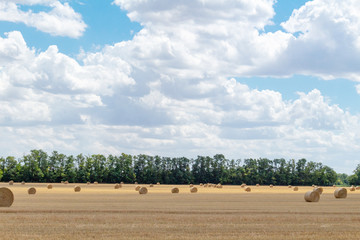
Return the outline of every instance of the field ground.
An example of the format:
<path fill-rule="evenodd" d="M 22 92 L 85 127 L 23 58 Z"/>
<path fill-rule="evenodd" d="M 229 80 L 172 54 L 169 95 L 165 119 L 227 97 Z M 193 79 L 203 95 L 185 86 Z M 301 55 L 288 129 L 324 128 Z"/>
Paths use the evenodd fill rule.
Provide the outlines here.
<path fill-rule="evenodd" d="M 0 183 L 0 187 L 8 187 L 13 191 L 15 200 L 11 208 L 0 208 L 0 222 L 1 230 L 0 239 L 160 239 L 315 239 L 360 239 L 360 191 L 348 192 L 348 197 L 344 199 L 335 199 L 333 195 L 334 187 L 326 187 L 318 203 L 308 203 L 304 201 L 304 193 L 313 187 L 299 187 L 299 191 L 295 192 L 287 187 L 275 186 L 272 190 L 268 186 L 252 187 L 249 193 L 239 186 L 225 186 L 221 189 L 198 187 L 198 193 L 191 194 L 187 185 L 176 186 L 180 189 L 180 194 L 171 194 L 170 190 L 175 185 L 155 185 L 151 188 L 147 185 L 149 192 L 145 195 L 140 195 L 134 189 L 136 185 L 126 184 L 120 189 L 114 189 L 114 184 L 102 184 L 94 185 L 78 184 L 82 188 L 81 192 L 75 193 L 73 189 L 76 184 L 53 184 L 54 189 L 46 189 L 47 184 L 31 183 L 22 184 L 16 183 L 10 187 L 8 183 Z M 35 186 L 38 192 L 34 195 L 28 195 L 27 190 L 30 186 Z"/>

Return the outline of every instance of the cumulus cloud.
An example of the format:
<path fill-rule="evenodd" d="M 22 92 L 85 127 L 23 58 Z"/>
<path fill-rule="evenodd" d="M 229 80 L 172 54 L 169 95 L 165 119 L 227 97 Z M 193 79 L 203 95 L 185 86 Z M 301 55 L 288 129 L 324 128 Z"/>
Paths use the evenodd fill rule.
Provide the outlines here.
<path fill-rule="evenodd" d="M 25 24 L 25 25 L 33 27 L 39 30 L 55 36 L 62 36 L 74 38 L 78 38 L 82 35 L 86 28 L 86 26 L 80 14 L 75 12 L 68 3 L 61 3 L 60 1 L 50 0 L 32 0 L 28 1 L 18 0 L 0 0 L 0 21 L 5 21 Z M 37 5 L 45 6 L 51 9 L 47 12 L 43 11 L 37 12 L 33 12 L 32 10 L 22 11 L 20 7 L 24 5 L 30 6 Z"/>
<path fill-rule="evenodd" d="M 258 75 L 286 76 L 294 74 L 307 74 L 329 78 L 340 76 L 356 76 L 357 49 L 356 16 L 349 17 L 350 8 L 341 3 L 333 8 L 334 1 L 314 0 L 293 13 L 290 19 L 282 25 L 285 30 L 272 33 L 263 32 L 264 27 L 270 23 L 274 15 L 273 0 L 182 1 L 144 0 L 115 0 L 114 4 L 127 11 L 131 20 L 139 22 L 144 28 L 131 40 L 106 46 L 98 52 L 82 53 L 77 60 L 61 53 L 56 46 L 50 46 L 47 50 L 40 52 L 28 47 L 20 32 L 10 32 L 0 39 L 0 128 L 2 148 L 13 154 L 19 151 L 12 146 L 20 146 L 24 149 L 41 148 L 50 151 L 55 149 L 67 153 L 141 153 L 190 157 L 223 153 L 230 158 L 261 157 L 306 158 L 333 166 L 333 159 L 346 159 L 346 166 L 336 168 L 349 172 L 360 149 L 360 116 L 353 115 L 327 100 L 318 89 L 305 93 L 299 93 L 296 99 L 284 100 L 278 91 L 252 89 L 240 82 L 242 77 Z M 329 28 L 337 23 L 327 23 L 327 19 L 334 19 L 335 15 L 330 11 L 325 14 L 325 7 L 337 10 L 338 14 L 352 23 L 353 27 L 340 23 L 338 28 Z M 326 63 L 342 61 L 356 61 L 342 68 L 332 65 L 326 73 Z M 51 6 L 59 1 L 33 0 L 27 3 Z M 358 7 L 355 1 L 346 0 L 354 9 Z M 26 1 L 11 1 L 19 12 L 17 5 Z M 314 58 L 314 50 L 319 51 L 321 59 Z M 329 37 L 336 33 L 344 35 L 333 39 Z M 338 59 L 336 54 L 345 49 Z"/>

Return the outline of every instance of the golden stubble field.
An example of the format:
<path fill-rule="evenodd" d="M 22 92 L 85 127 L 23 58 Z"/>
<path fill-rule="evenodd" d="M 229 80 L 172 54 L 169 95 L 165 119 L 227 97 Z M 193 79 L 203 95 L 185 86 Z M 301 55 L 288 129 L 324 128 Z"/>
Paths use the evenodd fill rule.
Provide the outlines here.
<path fill-rule="evenodd" d="M 360 192 L 348 192 L 348 197 L 344 199 L 334 199 L 334 187 L 325 187 L 319 203 L 309 203 L 304 201 L 304 193 L 313 187 L 299 187 L 299 191 L 295 192 L 287 187 L 275 186 L 272 190 L 267 186 L 251 186 L 252 192 L 246 192 L 239 186 L 225 186 L 221 189 L 198 187 L 198 193 L 190 193 L 189 186 L 181 185 L 175 186 L 180 189 L 180 194 L 171 194 L 171 188 L 176 185 L 155 185 L 151 187 L 145 184 L 149 191 L 145 196 L 137 193 L 133 184 L 125 184 L 121 189 L 114 189 L 114 184 L 101 184 L 95 185 L 77 184 L 53 184 L 53 189 L 46 189 L 47 184 L 29 183 L 23 185 L 16 183 L 10 187 L 8 183 L 0 183 L 0 187 L 8 187 L 14 192 L 15 200 L 11 208 L 0 208 L 0 224 L 1 228 L 0 239 L 157 239 L 316 239 L 360 239 Z M 35 187 L 37 191 L 36 195 L 29 195 L 26 190 L 30 187 Z M 82 186 L 81 192 L 74 193 L 74 185 Z"/>

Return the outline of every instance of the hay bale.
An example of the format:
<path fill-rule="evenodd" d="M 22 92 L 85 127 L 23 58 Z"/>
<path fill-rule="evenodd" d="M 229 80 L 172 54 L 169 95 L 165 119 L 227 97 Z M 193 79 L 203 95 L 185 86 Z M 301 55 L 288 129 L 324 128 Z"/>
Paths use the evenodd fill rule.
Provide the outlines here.
<path fill-rule="evenodd" d="M 349 191 L 350 190 L 351 191 L 355 191 L 355 187 L 354 186 L 350 187 Z"/>
<path fill-rule="evenodd" d="M 25 185 L 25 181 L 22 181 L 21 184 L 24 185 Z"/>
<path fill-rule="evenodd" d="M 79 186 L 75 186 L 74 189 L 75 192 L 80 192 L 81 191 L 81 187 Z"/>
<path fill-rule="evenodd" d="M 334 189 L 336 186 L 337 185 L 333 185 Z"/>
<path fill-rule="evenodd" d="M 137 191 L 139 191 L 141 187 L 142 186 L 136 186 L 135 189 Z"/>
<path fill-rule="evenodd" d="M 246 187 L 245 190 L 247 192 L 251 192 L 251 188 L 250 187 Z"/>
<path fill-rule="evenodd" d="M 148 192 L 147 188 L 145 187 L 141 187 L 139 190 L 139 194 L 147 194 Z"/>
<path fill-rule="evenodd" d="M 171 193 L 179 193 L 179 188 L 175 187 L 171 189 Z"/>
<path fill-rule="evenodd" d="M 69 182 L 67 181 L 65 181 L 64 184 L 69 184 Z"/>
<path fill-rule="evenodd" d="M 64 184 L 64 181 L 61 181 L 61 184 Z"/>
<path fill-rule="evenodd" d="M 317 186 L 313 184 L 312 187 L 315 188 Z"/>
<path fill-rule="evenodd" d="M 157 185 L 160 185 L 160 182 L 157 182 Z"/>
<path fill-rule="evenodd" d="M 94 184 L 97 185 L 99 183 L 96 181 L 94 181 Z"/>
<path fill-rule="evenodd" d="M 241 184 L 241 188 L 245 188 L 246 184 L 242 183 L 244 184 Z"/>
<path fill-rule="evenodd" d="M 120 182 L 121 185 L 125 184 L 123 183 L 125 182 Z"/>
<path fill-rule="evenodd" d="M 288 188 L 292 188 L 292 186 L 290 185 L 288 185 Z"/>
<path fill-rule="evenodd" d="M 357 185 L 356 190 L 360 190 L 360 187 L 358 186 Z"/>
<path fill-rule="evenodd" d="M 223 187 L 220 183 L 216 185 L 216 188 L 222 188 Z"/>
<path fill-rule="evenodd" d="M 305 193 L 304 198 L 306 202 L 318 202 L 320 199 L 320 193 L 317 191 L 309 191 Z"/>
<path fill-rule="evenodd" d="M 14 196 L 11 190 L 5 187 L 1 187 L 3 188 L 0 188 L 0 207 L 9 207 L 13 204 L 14 200 Z"/>
<path fill-rule="evenodd" d="M 88 182 L 87 181 L 87 185 L 90 185 L 92 183 Z"/>
<path fill-rule="evenodd" d="M 260 187 L 260 185 L 258 184 L 256 184 L 256 187 Z"/>
<path fill-rule="evenodd" d="M 204 184 L 202 183 L 200 183 L 200 186 L 204 186 Z"/>
<path fill-rule="evenodd" d="M 323 192 L 323 188 L 321 187 L 317 187 L 312 190 L 315 191 L 319 193 L 321 195 Z"/>
<path fill-rule="evenodd" d="M 121 188 L 120 187 L 120 184 L 115 184 L 114 188 L 117 189 Z"/>
<path fill-rule="evenodd" d="M 30 195 L 35 194 L 36 194 L 36 188 L 32 187 L 31 186 L 28 190 L 28 194 L 32 194 Z"/>
<path fill-rule="evenodd" d="M 150 183 L 149 187 L 153 187 L 155 185 L 151 184 Z"/>
<path fill-rule="evenodd" d="M 273 185 L 271 184 L 268 186 L 271 188 L 273 188 Z"/>
<path fill-rule="evenodd" d="M 10 182 L 9 180 L 9 185 L 13 185 L 14 183 L 14 181 L 12 179 Z"/>
<path fill-rule="evenodd" d="M 139 183 L 137 182 L 133 183 L 136 185 Z"/>
<path fill-rule="evenodd" d="M 293 191 L 298 191 L 298 187 L 297 186 L 293 188 Z"/>
<path fill-rule="evenodd" d="M 196 187 L 192 187 L 191 189 L 190 187 L 190 192 L 193 193 L 197 193 L 198 189 Z"/>
<path fill-rule="evenodd" d="M 335 190 L 334 193 L 335 198 L 346 198 L 347 196 L 347 189 L 345 188 L 339 188 Z"/>
<path fill-rule="evenodd" d="M 48 184 L 47 187 L 47 189 L 52 189 L 53 188 L 52 184 Z"/>
<path fill-rule="evenodd" d="M 189 187 L 192 188 L 193 186 L 193 184 L 190 184 Z"/>

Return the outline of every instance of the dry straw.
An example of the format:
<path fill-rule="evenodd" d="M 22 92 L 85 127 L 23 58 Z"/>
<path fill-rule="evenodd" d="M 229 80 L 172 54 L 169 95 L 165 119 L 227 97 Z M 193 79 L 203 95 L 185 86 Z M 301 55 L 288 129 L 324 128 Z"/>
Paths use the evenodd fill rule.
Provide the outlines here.
<path fill-rule="evenodd" d="M 334 193 L 335 198 L 346 198 L 347 196 L 347 189 L 345 188 L 339 188 L 335 190 Z"/>
<path fill-rule="evenodd" d="M 65 180 L 64 184 L 68 184 L 70 182 L 66 181 Z"/>
<path fill-rule="evenodd" d="M 11 190 L 5 187 L 1 187 L 3 188 L 0 188 L 0 207 L 9 207 L 13 204 L 14 198 L 14 196 Z"/>
<path fill-rule="evenodd" d="M 150 183 L 149 187 L 153 187 L 155 185 L 151 184 Z"/>
<path fill-rule="evenodd" d="M 120 184 L 115 184 L 114 188 L 117 189 L 121 188 L 120 187 Z"/>
<path fill-rule="evenodd" d="M 309 191 L 305 193 L 304 198 L 306 202 L 318 202 L 320 199 L 320 193 L 316 191 Z"/>
<path fill-rule="evenodd" d="M 360 190 L 360 187 L 358 186 L 357 185 L 356 190 Z"/>
<path fill-rule="evenodd" d="M 25 181 L 22 181 L 21 184 L 24 185 L 25 185 Z"/>
<path fill-rule="evenodd" d="M 355 187 L 353 186 L 348 190 L 353 191 L 355 191 Z"/>
<path fill-rule="evenodd" d="M 297 186 L 293 188 L 293 191 L 298 191 L 298 187 Z"/>
<path fill-rule="evenodd" d="M 195 193 L 199 190 L 195 187 L 191 187 L 193 188 L 190 188 L 190 191 L 191 193 Z"/>
<path fill-rule="evenodd" d="M 250 187 L 246 187 L 245 190 L 247 192 L 251 192 L 251 188 Z"/>
<path fill-rule="evenodd" d="M 315 191 L 319 193 L 321 195 L 323 192 L 323 188 L 321 187 L 317 187 L 312 190 Z"/>
<path fill-rule="evenodd" d="M 141 187 L 139 190 L 139 194 L 147 194 L 148 192 L 147 188 L 145 187 Z"/>
<path fill-rule="evenodd" d="M 32 187 L 31 186 L 28 190 L 28 194 L 36 194 L 36 188 Z"/>
<path fill-rule="evenodd" d="M 14 183 L 14 181 L 12 179 L 10 182 L 9 180 L 9 185 L 13 185 Z"/>
<path fill-rule="evenodd" d="M 171 189 L 171 193 L 179 193 L 179 188 L 175 187 Z"/>
<path fill-rule="evenodd" d="M 292 186 L 290 185 L 288 185 L 288 188 L 292 188 Z"/>
<path fill-rule="evenodd" d="M 135 189 L 137 191 L 139 191 L 141 187 L 142 186 L 136 186 Z"/>
<path fill-rule="evenodd" d="M 268 186 L 271 188 L 273 188 L 273 185 L 271 184 Z"/>
<path fill-rule="evenodd" d="M 47 187 L 47 189 L 52 189 L 53 188 L 52 184 L 48 184 Z"/>
<path fill-rule="evenodd" d="M 79 186 L 75 186 L 74 189 L 75 192 L 80 192 L 81 191 L 81 187 Z"/>

